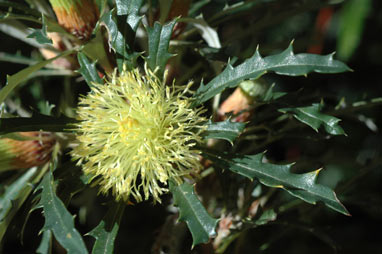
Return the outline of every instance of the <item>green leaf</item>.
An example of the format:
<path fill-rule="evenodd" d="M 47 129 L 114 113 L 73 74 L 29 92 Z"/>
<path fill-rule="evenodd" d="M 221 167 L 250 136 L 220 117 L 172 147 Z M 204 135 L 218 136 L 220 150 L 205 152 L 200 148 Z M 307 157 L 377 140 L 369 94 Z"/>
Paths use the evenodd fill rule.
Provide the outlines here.
<path fill-rule="evenodd" d="M 92 254 L 105 254 L 107 253 L 112 254 L 114 247 L 114 242 L 118 232 L 119 228 L 120 221 L 124 212 L 125 204 L 121 203 L 114 203 L 114 205 L 110 207 L 106 215 L 100 223 L 91 232 L 87 233 L 97 239 L 93 247 Z"/>
<path fill-rule="evenodd" d="M 52 44 L 52 40 L 47 36 L 47 29 L 45 16 L 43 14 L 42 19 L 42 28 L 40 29 L 33 29 L 33 32 L 26 37 L 29 38 L 35 38 L 38 43 L 43 44 Z"/>
<path fill-rule="evenodd" d="M 340 16 L 340 24 L 338 30 L 339 31 L 338 36 L 337 50 L 339 59 L 348 60 L 352 55 L 357 48 L 361 40 L 364 27 L 366 19 L 372 7 L 372 0 L 348 0 L 344 5 L 341 11 Z"/>
<path fill-rule="evenodd" d="M 347 65 L 339 61 L 333 59 L 333 54 L 323 56 L 311 54 L 294 54 L 292 44 L 286 49 L 286 50 L 279 54 L 262 58 L 257 48 L 256 51 L 252 57 L 246 60 L 241 64 L 235 67 L 234 67 L 229 63 L 222 73 L 221 73 L 204 86 L 203 81 L 194 96 L 194 107 L 206 101 L 227 88 L 236 87 L 241 81 L 249 79 L 256 79 L 268 72 L 272 71 L 278 74 L 293 76 L 306 75 L 311 72 L 326 73 L 337 73 L 351 70 L 347 66 Z"/>
<path fill-rule="evenodd" d="M 281 165 L 277 165 L 263 162 L 264 153 L 253 155 L 237 156 L 233 156 L 226 154 L 221 155 L 211 151 L 203 151 L 204 156 L 217 164 L 224 169 L 228 169 L 243 176 L 247 177 L 252 180 L 256 177 L 263 184 L 270 187 L 281 188 L 285 190 L 292 195 L 299 198 L 308 203 L 315 204 L 320 201 L 330 208 L 345 215 L 350 215 L 346 209 L 337 198 L 333 190 L 323 185 L 316 183 L 317 176 L 320 170 L 313 171 L 303 174 L 295 174 L 290 172 L 291 166 L 294 164 Z"/>
<path fill-rule="evenodd" d="M 191 232 L 193 239 L 193 246 L 194 246 L 200 243 L 204 243 L 208 242 L 210 237 L 216 236 L 215 228 L 217 224 L 218 220 L 211 217 L 207 212 L 197 197 L 194 192 L 194 187 L 188 183 L 184 183 L 180 185 L 176 185 L 176 184 L 170 181 L 170 190 L 173 195 L 174 200 L 174 204 L 179 207 L 179 220 L 186 222 L 188 227 Z"/>
<path fill-rule="evenodd" d="M 115 11 L 111 10 L 103 15 L 99 20 L 104 23 L 107 29 L 109 36 L 109 45 L 117 54 L 117 64 L 120 71 L 124 63 L 130 69 L 134 68 L 136 64 L 136 61 L 139 55 L 139 53 L 132 51 L 129 44 L 127 41 L 131 43 L 134 40 L 135 36 L 134 32 L 130 26 L 126 22 L 126 16 L 115 16 Z"/>
<path fill-rule="evenodd" d="M 76 50 L 70 50 L 62 53 L 53 58 L 43 61 L 31 66 L 24 69 L 11 76 L 7 76 L 7 82 L 6 86 L 1 89 L 0 92 L 0 104 L 4 102 L 4 101 L 12 91 L 14 89 L 22 82 L 24 81 L 35 72 L 39 70 L 45 66 L 46 65 L 59 58 L 64 57 L 74 52 Z"/>
<path fill-rule="evenodd" d="M 335 117 L 321 113 L 322 104 L 315 103 L 311 106 L 307 107 L 289 108 L 283 108 L 278 110 L 283 113 L 291 112 L 295 118 L 303 123 L 308 125 L 312 128 L 318 133 L 318 127 L 323 126 L 326 131 L 330 134 L 335 135 L 346 135 L 342 127 L 338 123 L 342 120 Z"/>
<path fill-rule="evenodd" d="M 54 188 L 54 185 L 52 173 L 49 171 L 45 176 L 40 184 L 37 189 L 42 189 L 40 204 L 43 208 L 45 220 L 43 231 L 47 230 L 51 230 L 57 240 L 63 248 L 67 250 L 68 253 L 88 253 L 87 249 L 81 236 L 79 232 L 75 229 L 72 215 L 68 212 L 63 203 L 56 195 Z"/>
<path fill-rule="evenodd" d="M 159 68 L 158 76 L 161 76 L 163 74 L 165 66 L 169 58 L 170 58 L 174 55 L 168 52 L 169 44 L 171 38 L 173 27 L 177 21 L 176 19 L 162 26 L 159 22 L 155 22 L 154 27 L 146 27 L 148 35 L 148 41 L 149 55 L 147 58 L 147 63 L 149 68 L 153 71 L 157 68 Z"/>
<path fill-rule="evenodd" d="M 77 56 L 78 57 L 78 61 L 80 65 L 80 69 L 78 69 L 78 72 L 83 76 L 89 87 L 91 87 L 92 86 L 92 82 L 100 84 L 104 82 L 102 80 L 99 76 L 95 66 L 96 63 L 95 62 L 91 63 L 85 55 L 81 52 L 79 52 Z"/>
<path fill-rule="evenodd" d="M 143 3 L 143 0 L 132 0 L 130 1 L 116 0 L 117 11 L 117 15 L 127 15 L 127 22 L 135 33 L 137 29 L 140 22 L 143 16 L 139 16 L 139 11 Z"/>
<path fill-rule="evenodd" d="M 207 124 L 207 128 L 205 132 L 203 132 L 203 135 L 205 139 L 223 139 L 228 141 L 232 144 L 233 141 L 238 137 L 245 127 L 245 123 L 237 122 L 231 122 L 228 118 L 227 120 L 220 122 L 213 122 L 210 120 Z"/>
<path fill-rule="evenodd" d="M 43 232 L 43 234 L 42 239 L 38 248 L 36 251 L 36 253 L 41 254 L 47 254 L 51 253 L 51 248 L 52 236 L 52 232 L 51 230 L 47 230 Z"/>
<path fill-rule="evenodd" d="M 275 221 L 277 217 L 277 216 L 276 212 L 272 209 L 268 209 L 268 210 L 263 211 L 259 218 L 255 219 L 253 223 L 257 226 L 265 225 L 266 224 L 272 221 Z"/>
<path fill-rule="evenodd" d="M 0 198 L 0 239 L 2 239 L 5 232 L 9 224 L 13 217 L 22 205 L 32 189 L 32 185 L 29 184 L 35 175 L 37 171 L 37 167 L 34 167 L 25 172 L 25 173 L 10 185 L 6 187 L 5 191 Z"/>
<path fill-rule="evenodd" d="M 32 131 L 38 131 L 40 130 L 54 132 L 64 132 L 71 131 L 69 125 L 78 122 L 78 120 L 61 115 L 60 117 L 55 117 L 44 115 L 37 113 L 35 113 L 30 117 L 0 118 L 0 135 L 1 135 L 13 132 Z"/>

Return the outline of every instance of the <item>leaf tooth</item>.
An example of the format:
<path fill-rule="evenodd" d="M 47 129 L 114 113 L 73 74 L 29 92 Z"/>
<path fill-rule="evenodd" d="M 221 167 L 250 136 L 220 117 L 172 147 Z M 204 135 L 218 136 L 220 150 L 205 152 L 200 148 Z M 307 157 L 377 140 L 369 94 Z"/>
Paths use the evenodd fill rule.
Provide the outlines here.
<path fill-rule="evenodd" d="M 301 175 L 304 180 L 304 182 L 310 186 L 312 186 L 316 183 L 317 177 L 319 173 L 322 169 L 321 167 L 320 169 L 318 169 L 314 171 L 309 172 Z"/>

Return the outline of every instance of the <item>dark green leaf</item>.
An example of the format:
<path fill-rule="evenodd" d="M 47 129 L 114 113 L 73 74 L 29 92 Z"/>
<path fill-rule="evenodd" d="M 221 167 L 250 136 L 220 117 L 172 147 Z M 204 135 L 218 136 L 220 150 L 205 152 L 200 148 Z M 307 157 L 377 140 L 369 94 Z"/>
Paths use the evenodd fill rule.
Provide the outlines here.
<path fill-rule="evenodd" d="M 217 224 L 218 220 L 211 217 L 207 212 L 197 197 L 194 192 L 194 187 L 188 183 L 184 183 L 180 185 L 170 182 L 170 190 L 173 195 L 174 200 L 174 204 L 179 207 L 179 220 L 186 222 L 188 227 L 191 232 L 193 239 L 193 246 L 194 246 L 200 243 L 204 243 L 208 242 L 210 237 L 216 236 L 215 228 Z"/>
<path fill-rule="evenodd" d="M 203 135 L 205 139 L 223 139 L 228 141 L 232 144 L 233 141 L 238 137 L 245 127 L 245 123 L 235 122 L 231 122 L 228 118 L 227 120 L 220 122 L 213 122 L 210 120 L 207 124 L 207 128 Z"/>
<path fill-rule="evenodd" d="M 18 3 L 15 1 L 11 1 L 1 0 L 0 3 L 0 7 L 5 7 L 9 10 L 17 10 L 17 11 L 35 18 L 35 19 L 40 18 L 40 14 L 41 15 L 37 10 L 31 8 L 27 5 L 19 3 Z"/>
<path fill-rule="evenodd" d="M 40 29 L 33 29 L 33 32 L 26 38 L 35 38 L 38 43 L 43 44 L 52 44 L 52 41 L 49 37 L 48 39 L 47 32 L 46 20 L 43 14 L 42 19 L 42 28 Z"/>
<path fill-rule="evenodd" d="M 136 64 L 136 61 L 139 55 L 139 53 L 132 51 L 130 46 L 128 42 L 134 41 L 135 34 L 131 27 L 126 22 L 126 16 L 115 16 L 113 9 L 103 15 L 100 19 L 105 25 L 108 31 L 109 37 L 109 44 L 112 49 L 117 53 L 117 63 L 119 70 L 122 70 L 122 65 L 124 64 L 130 69 L 134 68 Z"/>
<path fill-rule="evenodd" d="M 239 156 L 235 157 L 227 154 L 220 155 L 210 151 L 204 151 L 205 157 L 211 160 L 224 169 L 228 169 L 251 179 L 257 178 L 263 184 L 270 187 L 281 188 L 285 190 L 292 195 L 297 197 L 309 203 L 314 204 L 319 201 L 323 202 L 327 206 L 332 209 L 346 215 L 350 215 L 346 209 L 337 198 L 333 190 L 323 185 L 316 183 L 317 176 L 320 170 L 313 171 L 303 174 L 295 174 L 290 172 L 292 164 L 284 165 L 278 165 L 267 163 L 263 163 L 263 153 L 255 155 Z"/>
<path fill-rule="evenodd" d="M 68 129 L 72 128 L 68 125 L 78 122 L 78 121 L 72 118 L 69 118 L 63 115 L 59 117 L 55 117 L 44 115 L 37 113 L 35 113 L 30 117 L 0 118 L 0 135 L 13 132 L 30 131 L 38 131 L 40 130 L 54 132 L 60 132 L 71 131 Z"/>
<path fill-rule="evenodd" d="M 278 74 L 293 76 L 306 75 L 311 72 L 326 73 L 337 73 L 351 70 L 343 63 L 333 59 L 333 54 L 323 56 L 311 54 L 294 54 L 292 44 L 286 49 L 286 50 L 279 54 L 262 58 L 257 48 L 254 55 L 239 65 L 234 67 L 229 63 L 222 73 L 217 76 L 206 85 L 202 82 L 194 96 L 195 100 L 194 106 L 196 106 L 206 101 L 227 88 L 236 87 L 241 81 L 249 79 L 256 79 L 268 72 L 272 71 Z"/>
<path fill-rule="evenodd" d="M 143 16 L 139 16 L 139 11 L 142 5 L 143 1 L 144 0 L 132 0 L 130 1 L 116 0 L 117 11 L 117 15 L 127 15 L 127 22 L 135 33 L 137 29 L 140 22 Z"/>
<path fill-rule="evenodd" d="M 65 163 L 59 167 L 54 171 L 54 178 L 58 185 L 56 193 L 60 198 L 64 204 L 69 204 L 73 196 L 77 193 L 83 190 L 90 181 L 88 178 L 92 178 L 88 175 L 85 175 L 80 167 L 76 166 L 75 162 L 71 161 Z"/>
<path fill-rule="evenodd" d="M 32 189 L 32 187 L 29 183 L 30 183 L 32 178 L 38 170 L 35 166 L 26 172 L 14 182 L 11 185 L 7 186 L 5 191 L 0 198 L 0 238 L 1 240 L 10 222 L 14 215 L 22 205 Z"/>
<path fill-rule="evenodd" d="M 322 105 L 318 103 L 308 107 L 288 108 L 283 108 L 278 111 L 285 113 L 290 111 L 295 118 L 311 127 L 318 133 L 318 128 L 322 125 L 326 131 L 330 134 L 335 135 L 346 135 L 343 129 L 338 124 L 341 120 L 335 117 L 321 113 L 321 109 Z"/>
<path fill-rule="evenodd" d="M 35 72 L 39 70 L 45 66 L 46 65 L 59 58 L 64 57 L 74 52 L 76 50 L 70 50 L 62 53 L 53 58 L 43 61 L 40 62 L 24 69 L 10 76 L 7 76 L 7 82 L 6 86 L 1 89 L 0 94 L 0 104 L 4 102 L 4 101 L 11 92 L 14 89 L 22 82 L 24 81 Z"/>
<path fill-rule="evenodd" d="M 40 204 L 43 208 L 44 212 L 45 222 L 43 230 L 51 230 L 55 237 L 62 247 L 66 249 L 68 253 L 88 253 L 87 249 L 81 236 L 79 232 L 75 229 L 72 215 L 68 212 L 63 203 L 56 195 L 54 188 L 54 184 L 52 174 L 50 170 L 45 176 L 42 181 L 38 188 L 38 189 L 42 189 Z"/>
<path fill-rule="evenodd" d="M 94 228 L 91 232 L 87 233 L 97 239 L 93 247 L 92 254 L 105 254 L 107 253 L 112 254 L 114 247 L 114 242 L 118 232 L 119 228 L 120 221 L 124 211 L 125 204 L 121 203 L 114 203 L 114 205 L 110 207 L 106 215 L 96 228 Z"/>
<path fill-rule="evenodd" d="M 173 55 L 168 52 L 169 44 L 171 37 L 173 28 L 177 20 L 174 20 L 162 26 L 159 22 L 155 22 L 154 27 L 146 27 L 148 35 L 148 39 L 149 55 L 147 58 L 147 63 L 149 68 L 153 71 L 157 68 L 160 68 L 158 73 L 160 77 L 163 74 L 165 66 L 169 58 L 171 58 Z"/>
<path fill-rule="evenodd" d="M 90 88 L 92 86 L 92 82 L 100 84 L 101 82 L 102 84 L 102 80 L 99 76 L 95 66 L 95 62 L 91 63 L 85 55 L 81 52 L 79 52 L 77 56 L 78 57 L 78 61 L 80 65 L 80 70 L 79 68 L 78 72 L 81 73 Z"/>

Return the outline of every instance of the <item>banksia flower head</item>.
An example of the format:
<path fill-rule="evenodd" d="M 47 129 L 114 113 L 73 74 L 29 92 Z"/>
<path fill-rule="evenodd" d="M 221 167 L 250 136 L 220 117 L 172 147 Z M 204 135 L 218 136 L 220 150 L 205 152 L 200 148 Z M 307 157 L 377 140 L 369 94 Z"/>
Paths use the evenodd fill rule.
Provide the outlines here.
<path fill-rule="evenodd" d="M 99 18 L 99 11 L 97 6 L 94 0 L 49 0 L 57 17 L 58 23 L 68 31 L 74 35 L 81 40 L 85 40 L 89 39 L 95 25 Z"/>
<path fill-rule="evenodd" d="M 5 138 L 0 139 L 0 172 L 5 170 L 16 169 L 29 168 L 41 165 L 45 163 L 50 159 L 53 148 L 56 141 L 55 137 L 51 133 L 43 132 L 20 132 L 19 134 L 20 140 Z"/>
<path fill-rule="evenodd" d="M 202 110 L 190 108 L 191 102 L 185 95 L 190 85 L 176 88 L 165 87 L 162 81 L 157 78 L 151 71 L 145 70 L 144 76 L 137 69 L 130 71 L 123 71 L 118 75 L 114 73 L 110 81 L 106 81 L 106 84 L 94 84 L 89 94 L 85 97 L 81 98 L 78 109 L 78 117 L 80 121 L 76 126 L 79 144 L 71 153 L 74 159 L 78 159 L 78 165 L 82 164 L 84 172 L 93 176 L 94 182 L 99 184 L 101 192 L 107 193 L 110 189 L 117 200 L 130 201 L 131 196 L 138 202 L 147 200 L 152 194 L 154 201 L 160 201 L 160 195 L 168 191 L 167 184 L 170 179 L 178 183 L 183 182 L 181 177 L 201 168 L 198 155 L 200 151 L 195 148 L 195 144 L 201 141 L 200 133 L 204 130 L 203 123 L 207 120 L 201 116 Z"/>

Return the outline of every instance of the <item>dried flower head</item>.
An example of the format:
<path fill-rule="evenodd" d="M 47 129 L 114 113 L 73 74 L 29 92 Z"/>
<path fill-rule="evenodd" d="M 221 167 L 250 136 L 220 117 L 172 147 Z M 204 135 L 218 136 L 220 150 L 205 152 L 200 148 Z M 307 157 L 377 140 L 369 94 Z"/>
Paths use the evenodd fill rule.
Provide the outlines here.
<path fill-rule="evenodd" d="M 131 195 L 138 202 L 146 200 L 152 195 L 155 201 L 160 201 L 160 195 L 168 191 L 166 186 L 169 178 L 181 184 L 181 177 L 201 168 L 198 154 L 201 152 L 194 147 L 196 143 L 201 142 L 200 133 L 204 130 L 203 123 L 207 120 L 201 116 L 202 109 L 192 109 L 190 100 L 185 94 L 191 84 L 177 88 L 173 85 L 171 90 L 162 83 L 151 71 L 147 70 L 145 75 L 141 75 L 138 69 L 131 71 L 124 71 L 118 75 L 114 74 L 110 82 L 106 81 L 106 84 L 94 84 L 89 94 L 85 97 L 81 98 L 78 109 L 78 117 L 81 121 L 76 125 L 79 144 L 70 154 L 81 164 L 85 173 L 92 175 L 95 182 L 99 184 L 101 192 L 107 193 L 110 189 L 117 200 L 129 201 Z"/>
<path fill-rule="evenodd" d="M 21 132 L 14 136 L 20 140 L 8 138 L 4 138 L 0 139 L 0 172 L 5 170 L 16 169 L 29 168 L 41 165 L 45 163 L 50 159 L 51 155 L 56 139 L 53 134 L 45 132 Z"/>

